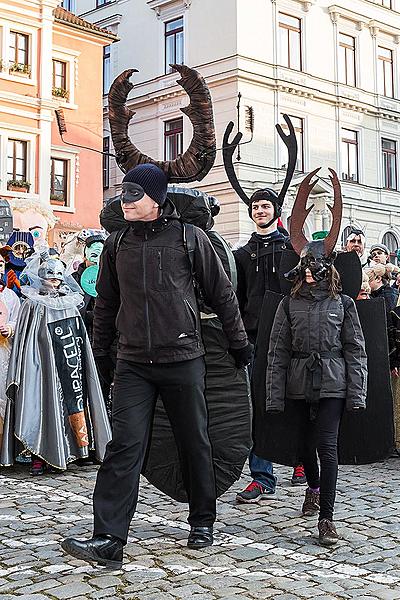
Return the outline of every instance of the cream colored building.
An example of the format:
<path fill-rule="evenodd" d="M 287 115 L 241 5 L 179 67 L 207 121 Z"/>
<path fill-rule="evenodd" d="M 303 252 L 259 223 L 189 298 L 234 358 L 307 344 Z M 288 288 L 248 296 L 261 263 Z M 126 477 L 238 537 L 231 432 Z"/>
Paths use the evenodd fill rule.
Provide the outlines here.
<path fill-rule="evenodd" d="M 126 68 L 134 67 L 141 71 L 132 78 L 135 85 L 128 104 L 136 112 L 130 127 L 131 137 L 142 150 L 156 158 L 165 158 L 165 152 L 179 150 L 190 142 L 191 126 L 183 116 L 183 134 L 179 133 L 182 106 L 189 100 L 176 82 L 177 75 L 169 73 L 166 64 L 172 57 L 198 69 L 206 79 L 213 97 L 218 146 L 228 121 L 237 121 L 238 92 L 241 96 L 240 122 L 243 130 L 245 106 L 254 106 L 255 128 L 253 142 L 241 147 L 241 160 L 235 164 L 242 187 L 250 194 L 259 187 L 271 186 L 277 189 L 283 180 L 287 158 L 274 126 L 285 112 L 294 118 L 300 147 L 298 168 L 286 201 L 284 217 L 286 223 L 303 172 L 322 166 L 321 177 L 312 197 L 315 207 L 306 225 L 307 233 L 329 227 L 327 204 L 331 202 L 332 192 L 327 166 L 335 168 L 341 178 L 344 201 L 343 228 L 353 223 L 365 229 L 368 242 L 385 241 L 394 249 L 400 247 L 400 177 L 399 166 L 400 138 L 400 80 L 399 76 L 400 0 L 332 0 L 76 0 L 76 11 L 86 19 L 117 34 L 121 41 L 114 45 L 104 62 L 111 80 Z M 214 169 L 197 187 L 217 196 L 224 205 L 216 224 L 219 231 L 233 242 L 248 236 L 252 229 L 245 207 L 233 193 L 223 169 L 221 152 L 217 153 Z M 106 198 L 118 192 L 122 174 L 111 162 Z M 105 94 L 105 136 L 109 135 L 107 120 L 107 98 Z"/>

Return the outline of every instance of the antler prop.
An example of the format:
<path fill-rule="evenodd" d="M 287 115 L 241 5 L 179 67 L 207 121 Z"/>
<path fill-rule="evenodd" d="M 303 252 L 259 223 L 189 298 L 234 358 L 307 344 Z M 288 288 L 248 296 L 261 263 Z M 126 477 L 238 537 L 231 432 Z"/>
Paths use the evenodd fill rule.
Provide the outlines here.
<path fill-rule="evenodd" d="M 135 113 L 126 106 L 127 97 L 134 85 L 128 80 L 137 69 L 129 69 L 120 74 L 113 83 L 109 92 L 109 119 L 113 143 L 116 152 L 118 165 L 124 173 L 139 164 L 152 163 L 160 167 L 167 175 L 170 182 L 184 182 L 199 181 L 203 179 L 213 166 L 216 154 L 216 140 L 211 96 L 207 84 L 197 71 L 184 65 L 174 64 L 170 66 L 181 74 L 181 78 L 176 82 L 186 91 L 190 98 L 190 104 L 180 110 L 190 119 L 193 126 L 193 137 L 187 150 L 173 161 L 158 161 L 140 152 L 130 139 L 128 133 L 128 127 L 130 120 Z"/>
<path fill-rule="evenodd" d="M 342 216 L 342 201 L 341 188 L 337 173 L 333 169 L 329 168 L 331 181 L 333 186 L 334 194 L 334 202 L 333 207 L 328 206 L 332 216 L 332 223 L 330 231 L 328 235 L 324 240 L 325 253 L 327 257 L 331 254 L 335 247 L 340 231 Z"/>
<path fill-rule="evenodd" d="M 308 241 L 303 232 L 303 226 L 313 206 L 312 204 L 307 210 L 306 206 L 310 193 L 316 182 L 311 183 L 311 180 L 321 168 L 317 168 L 306 176 L 300 185 L 293 208 L 290 221 L 290 238 L 291 244 L 296 253 L 299 255 Z"/>
<path fill-rule="evenodd" d="M 297 160 L 298 148 L 297 140 L 294 128 L 290 118 L 287 114 L 282 114 L 283 117 L 289 129 L 289 134 L 285 134 L 280 124 L 276 124 L 276 128 L 280 137 L 287 148 L 288 152 L 288 165 L 283 186 L 278 196 L 278 201 L 281 207 L 282 206 L 285 198 L 285 196 L 291 181 L 295 170 Z"/>
<path fill-rule="evenodd" d="M 229 137 L 235 124 L 231 120 L 227 126 L 223 138 L 223 148 L 222 146 L 223 159 L 225 170 L 232 187 L 244 203 L 249 207 L 250 199 L 241 187 L 236 175 L 233 165 L 233 155 L 243 136 L 242 132 L 238 132 L 235 136 L 232 141 L 229 141 Z"/>

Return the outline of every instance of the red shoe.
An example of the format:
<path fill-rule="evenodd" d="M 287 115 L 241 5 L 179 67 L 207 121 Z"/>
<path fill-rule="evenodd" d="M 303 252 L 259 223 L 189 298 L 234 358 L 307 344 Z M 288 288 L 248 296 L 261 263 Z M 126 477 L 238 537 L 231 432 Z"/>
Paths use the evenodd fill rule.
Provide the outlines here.
<path fill-rule="evenodd" d="M 30 474 L 33 476 L 38 476 L 43 475 L 46 471 L 46 464 L 42 459 L 38 458 L 33 458 L 32 463 L 31 469 L 30 470 Z"/>
<path fill-rule="evenodd" d="M 291 484 L 295 486 L 298 485 L 303 485 L 307 483 L 303 465 L 299 465 L 294 468 L 293 474 L 291 480 Z"/>

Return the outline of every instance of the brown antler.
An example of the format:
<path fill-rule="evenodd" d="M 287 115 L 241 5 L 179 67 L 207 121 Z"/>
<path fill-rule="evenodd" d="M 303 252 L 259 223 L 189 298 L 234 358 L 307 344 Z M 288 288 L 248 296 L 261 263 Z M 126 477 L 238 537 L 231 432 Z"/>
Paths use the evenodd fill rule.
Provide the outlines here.
<path fill-rule="evenodd" d="M 296 253 L 299 255 L 308 241 L 303 232 L 303 226 L 309 214 L 313 207 L 313 205 L 306 209 L 307 202 L 311 191 L 316 182 L 310 183 L 312 179 L 321 168 L 317 168 L 306 176 L 300 185 L 292 211 L 290 222 L 290 238 L 291 244 Z"/>
<path fill-rule="evenodd" d="M 342 216 L 342 210 L 343 202 L 342 204 L 341 186 L 337 174 L 333 169 L 329 168 L 331 181 L 333 186 L 334 194 L 334 202 L 333 207 L 328 206 L 332 216 L 332 223 L 330 231 L 328 235 L 324 240 L 325 253 L 329 257 L 335 247 L 340 231 Z"/>
<path fill-rule="evenodd" d="M 109 92 L 109 119 L 113 143 L 116 152 L 118 165 L 124 173 L 139 164 L 146 163 L 152 163 L 158 165 L 167 175 L 170 182 L 189 182 L 203 179 L 213 166 L 216 154 L 216 140 L 211 96 L 207 84 L 197 71 L 186 66 L 173 64 L 173 68 L 180 73 L 181 77 L 177 82 L 186 91 L 190 98 L 190 104 L 180 110 L 190 119 L 193 126 L 193 137 L 187 150 L 173 161 L 158 161 L 142 153 L 138 149 L 131 141 L 128 134 L 129 121 L 135 113 L 126 106 L 127 97 L 133 86 L 128 80 L 135 69 L 126 70 L 114 80 Z"/>

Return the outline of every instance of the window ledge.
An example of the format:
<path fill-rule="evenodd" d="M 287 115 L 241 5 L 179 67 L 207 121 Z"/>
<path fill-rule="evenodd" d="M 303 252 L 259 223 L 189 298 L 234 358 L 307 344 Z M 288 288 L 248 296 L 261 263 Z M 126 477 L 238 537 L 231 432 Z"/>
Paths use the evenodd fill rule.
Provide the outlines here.
<path fill-rule="evenodd" d="M 51 208 L 53 211 L 71 213 L 75 213 L 75 208 L 67 206 L 60 206 L 53 204 L 51 204 Z"/>
<path fill-rule="evenodd" d="M 36 79 L 30 78 L 32 77 L 17 75 L 13 75 L 9 73 L 4 71 L 0 71 L 0 78 L 19 83 L 26 85 L 36 86 L 38 84 L 37 83 Z"/>

